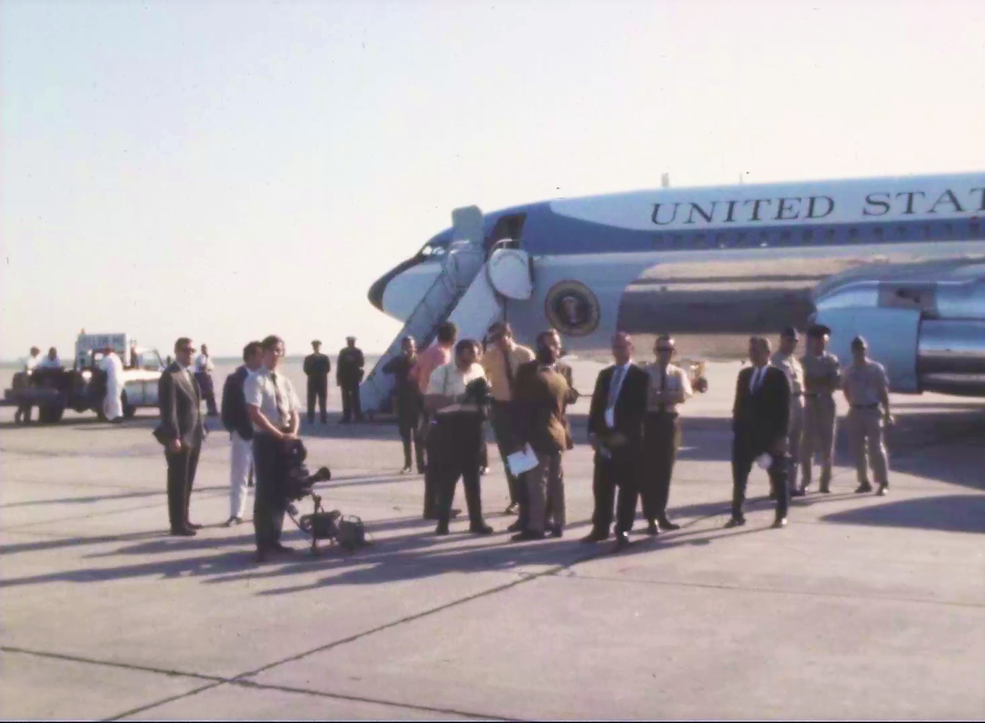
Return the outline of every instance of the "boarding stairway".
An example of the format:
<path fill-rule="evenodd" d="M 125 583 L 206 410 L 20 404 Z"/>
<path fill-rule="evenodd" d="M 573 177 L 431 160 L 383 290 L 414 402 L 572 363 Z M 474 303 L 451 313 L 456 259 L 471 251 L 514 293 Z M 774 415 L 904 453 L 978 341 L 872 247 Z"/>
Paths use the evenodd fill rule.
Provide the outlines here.
<path fill-rule="evenodd" d="M 459 338 L 482 339 L 489 325 L 503 317 L 505 298 L 529 298 L 532 291 L 527 254 L 515 249 L 496 249 L 487 258 L 483 234 L 482 214 L 476 206 L 455 210 L 452 215 L 455 238 L 443 260 L 441 272 L 408 318 L 404 326 L 361 385 L 360 398 L 362 409 L 368 415 L 389 411 L 395 384 L 394 375 L 382 372 L 383 367 L 401 353 L 402 338 L 412 336 L 422 351 L 431 344 L 441 323 L 450 320 L 459 328 Z"/>

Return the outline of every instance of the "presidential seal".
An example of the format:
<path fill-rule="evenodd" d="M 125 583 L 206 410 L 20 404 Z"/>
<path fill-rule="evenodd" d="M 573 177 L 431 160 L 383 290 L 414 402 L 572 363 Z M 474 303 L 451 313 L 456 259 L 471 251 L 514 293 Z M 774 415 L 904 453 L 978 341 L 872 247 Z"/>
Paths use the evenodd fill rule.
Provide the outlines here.
<path fill-rule="evenodd" d="M 584 284 L 571 280 L 565 280 L 554 285 L 549 291 L 545 300 L 545 314 L 549 322 L 563 334 L 577 337 L 588 335 L 596 329 L 600 320 L 600 305 L 592 291 Z"/>

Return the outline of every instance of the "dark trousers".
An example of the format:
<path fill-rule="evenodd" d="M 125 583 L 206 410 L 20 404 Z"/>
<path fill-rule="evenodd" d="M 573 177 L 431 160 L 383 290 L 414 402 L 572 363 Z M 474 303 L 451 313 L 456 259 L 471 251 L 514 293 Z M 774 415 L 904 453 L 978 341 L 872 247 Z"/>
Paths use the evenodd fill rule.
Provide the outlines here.
<path fill-rule="evenodd" d="M 628 532 L 632 527 L 636 509 L 637 491 L 636 483 L 637 467 L 640 462 L 638 453 L 624 452 L 613 454 L 612 459 L 606 459 L 596 452 L 593 481 L 594 510 L 592 519 L 594 532 L 609 535 L 613 517 L 613 503 L 616 502 L 616 532 Z M 618 486 L 618 500 L 615 499 Z"/>
<path fill-rule="evenodd" d="M 680 422 L 676 414 L 660 413 L 646 414 L 644 425 L 644 437 L 642 462 L 638 483 L 644 516 L 649 522 L 666 520 L 666 512 L 673 469 L 675 463 Z"/>
<path fill-rule="evenodd" d="M 427 424 L 427 435 L 425 443 L 426 452 L 424 482 L 424 494 L 423 515 L 425 519 L 437 519 L 440 502 L 440 488 L 437 478 L 438 470 L 436 464 L 442 444 L 440 439 L 442 431 L 438 424 L 430 423 L 430 416 L 425 414 L 425 424 Z"/>
<path fill-rule="evenodd" d="M 488 468 L 489 464 L 488 459 L 488 451 L 485 422 L 480 428 L 480 437 L 479 454 L 480 468 Z"/>
<path fill-rule="evenodd" d="M 398 398 L 397 403 L 398 430 L 403 444 L 404 454 L 404 468 L 410 468 L 412 460 L 411 449 L 412 443 L 415 453 L 418 472 L 425 472 L 425 458 L 422 439 L 420 432 L 420 423 L 419 402 L 414 399 L 402 399 Z"/>
<path fill-rule="evenodd" d="M 32 405 L 19 405 L 15 413 L 15 422 L 31 422 L 32 414 Z"/>
<path fill-rule="evenodd" d="M 255 434 L 253 440 L 254 466 L 256 478 L 253 519 L 257 551 L 266 551 L 280 542 L 286 508 L 286 501 L 284 491 L 284 480 L 285 468 L 282 460 L 283 450 L 281 442 L 266 434 Z"/>
<path fill-rule="evenodd" d="M 327 422 L 326 408 L 327 394 L 327 379 L 314 379 L 309 376 L 307 384 L 307 418 L 309 423 L 314 423 L 316 400 L 317 401 L 320 413 L 320 417 L 322 424 Z"/>
<path fill-rule="evenodd" d="M 343 410 L 342 419 L 345 421 L 351 421 L 354 415 L 356 420 L 361 420 L 363 416 L 360 403 L 360 388 L 358 383 L 353 385 L 349 384 L 341 386 Z"/>
<path fill-rule="evenodd" d="M 190 497 L 197 468 L 201 444 L 191 446 L 184 446 L 180 452 L 174 453 L 166 450 L 165 455 L 168 467 L 167 480 L 168 507 L 170 528 L 173 532 L 185 529 L 188 524 L 188 518 Z"/>
<path fill-rule="evenodd" d="M 484 524 L 481 507 L 479 446 L 482 421 L 478 414 L 468 413 L 436 415 L 438 438 L 433 454 L 429 456 L 429 466 L 434 468 L 436 481 L 439 491 L 439 504 L 437 512 L 439 527 L 447 527 L 458 478 L 462 479 L 471 524 L 475 526 Z"/>
<path fill-rule="evenodd" d="M 758 457 L 767 451 L 738 432 L 733 440 L 732 453 L 733 487 L 732 516 L 737 519 L 743 519 L 742 506 L 745 499 L 748 477 L 752 467 Z M 777 498 L 776 509 L 776 519 L 786 517 L 789 503 L 789 489 L 787 484 L 788 464 L 786 455 L 777 455 L 770 452 L 771 464 L 768 470 L 771 487 L 776 493 Z"/>
<path fill-rule="evenodd" d="M 526 487 L 517 477 L 510 473 L 506 460 L 507 456 L 515 451 L 512 432 L 511 406 L 507 402 L 493 401 L 492 406 L 492 412 L 491 419 L 493 430 L 499 453 L 502 458 L 507 479 L 511 504 L 517 504 L 521 506 L 521 515 L 526 505 Z"/>

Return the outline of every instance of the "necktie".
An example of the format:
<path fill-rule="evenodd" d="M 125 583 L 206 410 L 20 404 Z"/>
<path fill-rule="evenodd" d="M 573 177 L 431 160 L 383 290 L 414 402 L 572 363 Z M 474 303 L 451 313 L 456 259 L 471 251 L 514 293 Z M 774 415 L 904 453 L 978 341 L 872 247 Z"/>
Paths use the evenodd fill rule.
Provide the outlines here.
<path fill-rule="evenodd" d="M 661 373 L 661 377 L 660 392 L 662 393 L 666 391 L 667 387 L 667 370 L 662 368 Z M 659 406 L 659 412 L 666 412 L 666 404 L 662 401 Z"/>
<path fill-rule="evenodd" d="M 613 375 L 608 393 L 607 408 L 609 409 L 613 409 L 616 403 L 622 380 L 625 371 L 623 367 L 617 367 Z"/>
<path fill-rule="evenodd" d="M 757 390 L 761 381 L 761 377 L 763 376 L 764 369 L 756 368 L 752 375 L 750 388 L 750 392 L 753 393 Z"/>
<path fill-rule="evenodd" d="M 278 422 L 282 425 L 286 424 L 286 415 L 283 403 L 283 399 L 277 382 L 278 378 L 276 373 L 271 372 L 271 380 L 274 386 L 275 402 L 279 418 Z"/>

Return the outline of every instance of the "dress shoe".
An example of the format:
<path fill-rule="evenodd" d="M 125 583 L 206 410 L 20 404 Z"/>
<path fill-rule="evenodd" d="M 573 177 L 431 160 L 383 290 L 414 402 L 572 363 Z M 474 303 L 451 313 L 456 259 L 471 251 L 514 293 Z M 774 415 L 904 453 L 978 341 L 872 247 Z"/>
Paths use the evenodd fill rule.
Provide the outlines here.
<path fill-rule="evenodd" d="M 868 493 L 873 491 L 873 488 L 870 483 L 866 482 L 861 484 L 856 488 L 854 492 L 858 494 Z"/>
<path fill-rule="evenodd" d="M 518 507 L 518 503 L 514 502 L 511 502 L 504 511 L 504 515 L 510 515 L 517 514 Z"/>
<path fill-rule="evenodd" d="M 515 522 L 508 526 L 507 531 L 510 532 L 518 532 L 523 530 L 523 525 L 519 520 Z"/>
<path fill-rule="evenodd" d="M 197 530 L 202 529 L 202 525 L 197 524 L 189 522 L 186 522 L 186 527 L 189 529 L 193 530 Z"/>
<path fill-rule="evenodd" d="M 411 468 L 408 464 L 408 466 L 404 466 L 401 470 L 401 474 L 407 474 L 411 472 Z"/>
<path fill-rule="evenodd" d="M 297 551 L 293 548 L 286 546 L 279 542 L 271 544 L 269 549 L 273 552 L 285 554 L 292 554 Z"/>
<path fill-rule="evenodd" d="M 646 534 L 650 536 L 656 536 L 660 533 L 660 529 L 655 521 L 651 521 L 647 527 Z"/>
<path fill-rule="evenodd" d="M 830 494 L 831 490 L 829 484 L 821 484 L 820 489 L 819 487 L 819 492 L 823 494 Z"/>
<path fill-rule="evenodd" d="M 439 524 L 435 530 L 435 536 L 446 536 L 450 533 L 447 524 Z"/>
<path fill-rule="evenodd" d="M 479 472 L 479 476 L 485 476 L 487 475 L 489 471 L 488 467 L 480 467 Z"/>
<path fill-rule="evenodd" d="M 475 525 L 477 524 L 470 525 L 469 531 L 473 534 L 482 535 L 489 535 L 494 533 L 494 529 L 490 526 L 484 523 Z"/>
<path fill-rule="evenodd" d="M 772 526 L 775 529 L 779 529 L 783 528 L 787 526 L 787 520 L 786 516 L 781 518 L 777 518 L 774 522 Z"/>
<path fill-rule="evenodd" d="M 258 549 L 255 555 L 255 559 L 256 563 L 264 563 L 267 558 L 267 554 L 265 550 Z"/>
<path fill-rule="evenodd" d="M 803 497 L 806 495 L 806 491 L 802 489 L 795 488 L 790 491 L 790 497 Z"/>
<path fill-rule="evenodd" d="M 672 531 L 681 529 L 679 525 L 670 521 L 665 517 L 657 520 L 659 527 L 661 531 Z"/>
<path fill-rule="evenodd" d="M 545 533 L 531 530 L 525 530 L 512 536 L 511 539 L 514 542 L 537 540 L 543 540 L 545 537 Z"/>
<path fill-rule="evenodd" d="M 725 529 L 729 529 L 745 525 L 745 519 L 743 518 L 732 517 L 724 526 Z"/>
<path fill-rule="evenodd" d="M 224 525 L 226 527 L 232 527 L 243 523 L 243 519 L 237 516 L 232 516 L 234 517 L 230 517 Z"/>
<path fill-rule="evenodd" d="M 607 540 L 609 536 L 608 532 L 593 531 L 579 541 L 588 544 L 601 542 Z"/>
<path fill-rule="evenodd" d="M 630 545 L 629 535 L 625 532 L 616 532 L 616 552 L 624 549 Z"/>
<path fill-rule="evenodd" d="M 417 473 L 422 475 L 425 474 L 426 470 L 422 467 L 418 467 L 417 469 Z"/>
<path fill-rule="evenodd" d="M 563 529 L 561 525 L 552 525 L 550 532 L 550 536 L 553 538 L 563 538 Z"/>
<path fill-rule="evenodd" d="M 194 536 L 197 534 L 194 530 L 187 528 L 181 528 L 183 529 L 171 530 L 170 533 L 173 536 L 189 537 Z"/>
<path fill-rule="evenodd" d="M 889 491 L 888 484 L 884 484 L 879 487 L 877 493 L 876 491 L 877 496 L 886 496 Z"/>

